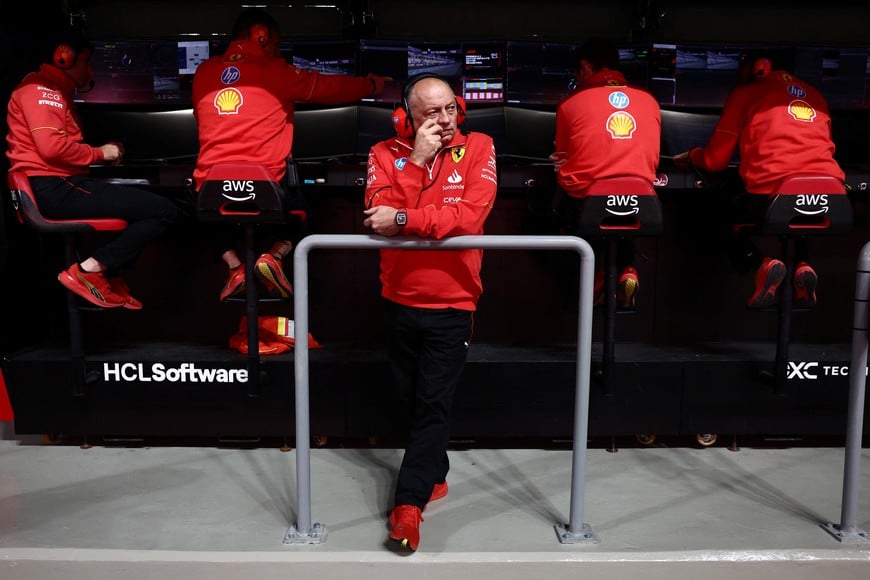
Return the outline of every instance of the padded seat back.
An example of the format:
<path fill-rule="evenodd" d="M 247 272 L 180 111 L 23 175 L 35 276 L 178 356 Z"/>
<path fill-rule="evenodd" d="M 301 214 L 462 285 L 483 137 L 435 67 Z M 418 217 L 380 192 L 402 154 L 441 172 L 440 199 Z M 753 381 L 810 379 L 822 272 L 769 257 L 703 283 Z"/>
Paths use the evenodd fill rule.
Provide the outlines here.
<path fill-rule="evenodd" d="M 841 181 L 833 177 L 813 175 L 796 175 L 784 180 L 778 189 L 779 193 L 772 198 L 761 227 L 762 232 L 780 235 L 840 235 L 849 233 L 852 227 L 853 217 L 852 206 Z"/>
<path fill-rule="evenodd" d="M 19 222 L 30 226 L 43 233 L 66 234 L 76 234 L 100 231 L 118 231 L 123 230 L 127 227 L 127 223 L 124 219 L 110 218 L 84 218 L 52 219 L 44 217 L 40 211 L 27 176 L 21 171 L 11 171 L 8 175 L 8 183 L 12 201 L 12 206 L 15 211 Z"/>
<path fill-rule="evenodd" d="M 243 224 L 254 223 L 282 223 L 286 222 L 285 209 L 285 192 L 278 183 L 273 181 L 265 166 L 253 163 L 238 162 L 217 164 L 209 171 L 199 190 L 197 198 L 197 214 L 200 220 L 207 221 Z"/>
<path fill-rule="evenodd" d="M 662 234 L 663 224 L 661 203 L 651 183 L 639 177 L 615 177 L 596 181 L 585 191 L 585 196 L 580 199 L 578 214 L 578 230 L 581 235 L 602 237 L 615 236 L 619 237 Z"/>

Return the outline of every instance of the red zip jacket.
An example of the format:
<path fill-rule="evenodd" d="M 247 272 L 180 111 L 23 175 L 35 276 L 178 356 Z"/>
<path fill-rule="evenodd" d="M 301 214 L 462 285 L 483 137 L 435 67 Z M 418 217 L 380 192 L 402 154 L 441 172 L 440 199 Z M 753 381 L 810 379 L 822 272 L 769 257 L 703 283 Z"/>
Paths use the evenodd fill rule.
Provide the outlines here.
<path fill-rule="evenodd" d="M 493 141 L 489 136 L 477 132 L 463 135 L 458 130 L 449 145 L 438 152 L 431 166 L 420 167 L 408 161 L 413 145 L 397 137 L 376 144 L 370 151 L 365 195 L 366 207 L 382 205 L 407 210 L 407 221 L 402 234 L 434 239 L 463 235 L 479 235 L 483 233 L 483 225 L 493 206 L 497 188 L 496 159 Z M 403 305 L 424 308 L 452 308 L 475 311 L 482 289 L 480 274 L 483 250 L 429 251 L 383 249 L 381 253 L 381 267 L 382 297 Z"/>
<path fill-rule="evenodd" d="M 28 176 L 68 176 L 89 174 L 89 165 L 105 160 L 100 148 L 85 144 L 73 110 L 72 94 L 76 84 L 61 69 L 49 64 L 43 64 L 38 72 L 28 74 L 14 90 L 8 105 L 7 120 L 8 128 L 7 141 L 8 145 L 7 156 L 13 171 L 22 171 Z"/>
<path fill-rule="evenodd" d="M 652 183 L 655 179 L 660 151 L 661 118 L 659 105 L 647 91 L 628 86 L 623 75 L 619 71 L 603 70 L 596 73 L 574 93 L 561 102 L 556 111 L 556 152 L 567 152 L 566 160 L 557 173 L 557 182 L 570 195 L 580 198 L 593 181 L 605 178 L 623 176 L 638 176 Z"/>
<path fill-rule="evenodd" d="M 727 167 L 739 142 L 739 172 L 748 193 L 773 194 L 784 177 L 797 173 L 819 174 L 836 177 L 842 181 L 846 176 L 833 157 L 835 147 L 831 135 L 831 122 L 825 98 L 813 87 L 784 71 L 775 71 L 766 76 L 735 88 L 726 101 L 720 118 L 706 147 L 691 149 L 690 156 L 692 163 L 697 167 L 711 171 L 721 171 Z"/>
<path fill-rule="evenodd" d="M 336 104 L 356 101 L 373 93 L 373 85 L 367 78 L 336 75 L 323 75 L 318 72 L 298 69 L 281 58 L 265 54 L 262 48 L 255 41 L 237 40 L 231 43 L 224 55 L 213 57 L 199 65 L 193 79 L 192 96 L 197 121 L 200 149 L 194 174 L 198 188 L 211 166 L 219 162 L 247 161 L 263 164 L 278 182 L 286 171 L 286 158 L 292 154 L 294 102 L 311 102 L 323 104 Z"/>

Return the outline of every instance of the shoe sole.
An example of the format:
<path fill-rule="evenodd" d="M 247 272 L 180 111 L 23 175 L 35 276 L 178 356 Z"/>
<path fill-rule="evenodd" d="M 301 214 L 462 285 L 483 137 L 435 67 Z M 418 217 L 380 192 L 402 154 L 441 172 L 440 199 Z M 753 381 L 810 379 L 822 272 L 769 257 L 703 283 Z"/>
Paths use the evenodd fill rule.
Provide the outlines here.
<path fill-rule="evenodd" d="M 409 540 L 406 538 L 394 538 L 390 536 L 388 539 L 389 543 L 396 551 L 414 553 L 416 550 L 416 548 L 411 546 Z"/>
<path fill-rule="evenodd" d="M 805 271 L 795 276 L 795 306 L 809 308 L 816 306 L 816 296 L 815 291 L 818 281 L 817 275 L 811 271 Z"/>
<path fill-rule="evenodd" d="M 123 307 L 125 303 L 112 303 L 101 300 L 91 292 L 78 280 L 67 272 L 63 270 L 57 277 L 58 281 L 68 290 L 73 293 L 91 303 L 102 308 L 116 308 Z"/>
<path fill-rule="evenodd" d="M 273 270 L 268 263 L 261 262 L 256 264 L 257 267 L 256 272 L 263 281 L 273 285 L 279 292 L 282 298 L 289 298 L 292 292 L 288 286 L 284 286 L 290 282 L 282 275 L 280 276 L 275 272 Z"/>
<path fill-rule="evenodd" d="M 775 263 L 768 269 L 766 279 L 763 287 L 750 300 L 748 304 L 748 308 L 764 308 L 772 306 L 777 303 L 778 299 L 776 295 L 779 286 L 785 278 L 785 266 L 781 263 Z"/>

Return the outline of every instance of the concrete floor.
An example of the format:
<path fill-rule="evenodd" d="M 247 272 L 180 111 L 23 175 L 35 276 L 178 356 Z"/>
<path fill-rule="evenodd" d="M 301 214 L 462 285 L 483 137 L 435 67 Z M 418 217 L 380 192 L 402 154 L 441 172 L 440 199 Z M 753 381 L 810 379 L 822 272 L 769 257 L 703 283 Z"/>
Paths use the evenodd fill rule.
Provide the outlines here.
<path fill-rule="evenodd" d="M 406 558 L 390 552 L 384 544 L 394 476 L 401 459 L 400 449 L 313 449 L 311 521 L 325 524 L 328 536 L 321 544 L 288 545 L 282 542 L 289 525 L 296 522 L 295 453 L 271 449 L 224 449 L 201 447 L 90 448 L 11 439 L 0 441 L 0 579 L 187 578 L 407 578 L 410 572 L 425 578 L 574 578 L 583 573 L 595 578 L 735 578 L 870 578 L 870 542 L 840 543 L 821 528 L 819 524 L 840 521 L 844 453 L 842 448 L 743 449 L 734 453 L 721 446 L 705 449 L 653 447 L 618 451 L 589 450 L 584 520 L 600 538 L 600 544 L 559 544 L 553 525 L 569 520 L 571 451 L 473 449 L 451 452 L 450 494 L 426 509 L 419 552 Z M 862 454 L 859 530 L 870 530 L 870 449 Z"/>

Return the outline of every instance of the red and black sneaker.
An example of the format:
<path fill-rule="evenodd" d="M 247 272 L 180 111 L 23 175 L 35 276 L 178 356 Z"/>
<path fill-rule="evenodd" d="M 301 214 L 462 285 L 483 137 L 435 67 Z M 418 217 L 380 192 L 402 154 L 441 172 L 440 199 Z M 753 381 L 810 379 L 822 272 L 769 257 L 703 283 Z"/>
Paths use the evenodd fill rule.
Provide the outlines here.
<path fill-rule="evenodd" d="M 226 283 L 220 294 L 220 301 L 224 301 L 231 296 L 240 295 L 245 289 L 245 269 L 242 264 L 238 266 L 230 269 L 228 278 Z"/>
<path fill-rule="evenodd" d="M 255 264 L 255 273 L 268 289 L 270 293 L 278 293 L 283 298 L 289 298 L 293 292 L 292 286 L 284 273 L 281 262 L 271 254 L 266 253 L 260 256 Z"/>
<path fill-rule="evenodd" d="M 419 527 L 423 519 L 421 511 L 417 506 L 409 505 L 399 505 L 394 508 L 389 517 L 389 522 L 391 529 L 389 535 L 390 542 L 399 549 L 414 552 L 418 547 L 420 538 Z"/>
<path fill-rule="evenodd" d="M 818 283 L 818 278 L 816 272 L 807 262 L 803 261 L 798 263 L 795 272 L 794 278 L 795 298 L 794 302 L 796 307 L 809 308 L 816 306 L 816 295 L 815 290 Z"/>
<path fill-rule="evenodd" d="M 94 305 L 105 308 L 114 308 L 123 307 L 126 303 L 126 299 L 116 294 L 103 274 L 99 272 L 84 272 L 77 262 L 57 275 L 58 280 L 66 288 Z"/>
<path fill-rule="evenodd" d="M 132 310 L 141 310 L 143 306 L 142 302 L 132 296 L 124 279 L 119 276 L 108 277 L 107 280 L 113 292 L 125 300 L 123 307 L 124 308 Z"/>
<path fill-rule="evenodd" d="M 747 304 L 747 308 L 764 308 L 772 306 L 778 302 L 777 290 L 785 277 L 786 269 L 784 264 L 781 260 L 766 257 L 757 271 L 755 282 L 755 290 Z"/>
<path fill-rule="evenodd" d="M 620 308 L 625 309 L 634 309 L 636 306 L 637 294 L 639 287 L 639 282 L 636 269 L 632 266 L 626 266 L 623 270 L 618 281 L 617 288 L 617 303 Z"/>

